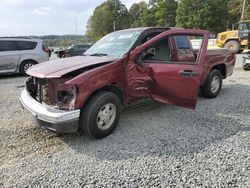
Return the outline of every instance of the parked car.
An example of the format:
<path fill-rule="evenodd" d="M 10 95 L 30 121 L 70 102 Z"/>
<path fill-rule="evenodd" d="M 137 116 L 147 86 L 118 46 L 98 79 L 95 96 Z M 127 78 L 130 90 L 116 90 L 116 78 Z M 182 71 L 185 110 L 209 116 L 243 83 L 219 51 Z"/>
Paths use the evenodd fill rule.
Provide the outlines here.
<path fill-rule="evenodd" d="M 37 39 L 19 38 L 0 38 L 0 73 L 21 73 L 22 75 L 26 75 L 26 72 L 28 68 L 36 64 L 47 61 L 49 60 L 50 49 L 46 48 L 42 41 L 42 40 Z"/>
<path fill-rule="evenodd" d="M 55 51 L 54 47 L 48 47 L 51 52 L 51 53 Z"/>
<path fill-rule="evenodd" d="M 219 49 L 207 50 L 209 32 L 201 30 L 182 29 L 172 28 L 139 28 L 119 31 L 109 34 L 96 43 L 81 56 L 69 58 L 62 60 L 56 60 L 32 67 L 26 72 L 31 76 L 26 82 L 26 86 L 21 95 L 20 100 L 23 107 L 35 115 L 40 125 L 54 131 L 61 133 L 65 133 L 75 132 L 80 129 L 92 137 L 99 139 L 109 135 L 115 128 L 119 120 L 122 108 L 132 102 L 138 99 L 147 97 L 160 102 L 186 108 L 195 109 L 199 88 L 204 97 L 213 98 L 217 96 L 220 92 L 223 80 L 233 73 L 235 62 L 235 54 L 227 51 L 227 49 Z M 201 37 L 203 41 L 200 49 L 193 49 L 192 45 L 189 39 L 190 36 Z"/>
<path fill-rule="evenodd" d="M 250 70 L 250 55 L 246 55 L 248 56 L 244 56 L 243 59 L 243 69 L 246 70 Z"/>
<path fill-rule="evenodd" d="M 80 44 L 78 45 L 73 45 L 66 49 L 57 51 L 55 52 L 59 58 L 63 58 L 76 56 L 81 55 L 89 48 L 90 48 L 91 45 Z"/>

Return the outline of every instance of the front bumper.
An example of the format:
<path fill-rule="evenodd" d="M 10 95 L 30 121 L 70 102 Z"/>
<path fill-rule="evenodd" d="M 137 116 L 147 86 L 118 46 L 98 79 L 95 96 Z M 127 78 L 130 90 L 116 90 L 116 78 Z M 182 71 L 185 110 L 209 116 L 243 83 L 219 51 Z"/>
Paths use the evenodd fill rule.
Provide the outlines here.
<path fill-rule="evenodd" d="M 242 64 L 244 69 L 246 70 L 250 70 L 250 57 L 243 57 L 243 63 Z"/>
<path fill-rule="evenodd" d="M 68 111 L 55 109 L 46 105 L 40 103 L 34 99 L 30 96 L 26 89 L 24 89 L 21 94 L 20 101 L 21 104 L 23 108 L 31 112 L 36 118 L 40 126 L 44 127 L 50 130 L 60 133 L 70 133 L 77 132 L 79 125 L 80 110 Z"/>

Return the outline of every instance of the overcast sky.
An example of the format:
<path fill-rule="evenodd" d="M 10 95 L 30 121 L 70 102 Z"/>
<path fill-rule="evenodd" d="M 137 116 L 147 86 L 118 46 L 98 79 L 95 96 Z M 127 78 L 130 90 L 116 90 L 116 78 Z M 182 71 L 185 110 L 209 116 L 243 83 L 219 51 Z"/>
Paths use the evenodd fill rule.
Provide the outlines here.
<path fill-rule="evenodd" d="M 68 34 L 76 34 L 75 20 L 76 18 L 78 29 L 78 34 L 84 34 L 86 30 L 86 24 L 93 11 L 96 6 L 101 4 L 105 0 L 0 0 L 0 36 L 14 36 L 37 35 L 42 35 L 55 34 L 59 35 Z M 140 0 L 121 0 L 128 8 L 135 2 L 140 2 Z"/>

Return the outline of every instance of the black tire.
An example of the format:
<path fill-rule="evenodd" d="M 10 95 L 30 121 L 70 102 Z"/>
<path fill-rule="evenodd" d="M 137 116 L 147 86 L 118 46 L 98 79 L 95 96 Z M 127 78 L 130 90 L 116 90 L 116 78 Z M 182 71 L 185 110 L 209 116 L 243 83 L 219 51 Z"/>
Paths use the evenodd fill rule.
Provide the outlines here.
<path fill-rule="evenodd" d="M 63 52 L 58 52 L 58 56 L 59 58 L 63 58 L 63 54 L 64 56 Z"/>
<path fill-rule="evenodd" d="M 241 50 L 237 53 L 240 54 L 245 50 Z"/>
<path fill-rule="evenodd" d="M 250 66 L 243 66 L 243 70 L 245 71 L 249 71 L 250 70 Z"/>
<path fill-rule="evenodd" d="M 29 60 L 28 61 L 24 61 L 20 66 L 20 72 L 23 76 L 27 76 L 26 72 L 28 69 L 29 68 L 34 65 L 36 64 L 36 62 Z"/>
<path fill-rule="evenodd" d="M 238 53 L 241 51 L 241 46 L 239 42 L 235 40 L 230 40 L 232 41 L 228 41 L 225 45 L 225 49 L 226 47 L 229 51 L 233 52 Z"/>
<path fill-rule="evenodd" d="M 122 107 L 120 99 L 117 95 L 111 92 L 101 91 L 92 96 L 88 101 L 84 108 L 81 111 L 80 122 L 80 126 L 81 130 L 88 134 L 91 137 L 96 139 L 100 139 L 105 137 L 112 133 L 112 132 L 116 127 L 119 121 Z M 105 109 L 109 109 L 108 110 L 112 115 L 112 108 L 114 112 L 115 110 L 115 115 L 113 112 L 113 116 L 105 112 Z M 102 121 L 102 117 L 107 118 Z M 108 105 L 111 105 L 110 108 L 107 108 Z M 106 126 L 106 122 L 107 120 L 107 124 Z M 98 124 L 99 121 L 99 126 Z"/>
<path fill-rule="evenodd" d="M 218 96 L 221 90 L 222 84 L 222 75 L 220 71 L 215 69 L 212 69 L 210 73 L 209 73 L 205 83 L 201 88 L 201 93 L 203 97 L 208 98 L 214 98 Z M 218 85 L 216 85 L 212 82 L 218 82 Z"/>

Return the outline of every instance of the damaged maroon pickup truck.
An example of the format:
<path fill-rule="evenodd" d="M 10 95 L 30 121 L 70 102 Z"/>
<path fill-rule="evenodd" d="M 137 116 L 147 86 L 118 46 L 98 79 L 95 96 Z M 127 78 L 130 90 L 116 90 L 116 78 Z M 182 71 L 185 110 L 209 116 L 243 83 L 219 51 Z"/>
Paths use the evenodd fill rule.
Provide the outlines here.
<path fill-rule="evenodd" d="M 61 133 L 70 133 L 82 130 L 92 137 L 99 139 L 109 135 L 115 128 L 118 123 L 122 108 L 132 102 L 140 98 L 148 98 L 168 104 L 191 109 L 195 109 L 199 90 L 205 98 L 214 98 L 219 94 L 222 85 L 222 81 L 233 73 L 235 62 L 235 54 L 229 52 L 225 49 L 215 49 L 207 50 L 209 32 L 201 30 L 196 30 L 172 28 L 137 28 L 114 32 L 105 36 L 84 53 L 82 56 L 51 61 L 31 67 L 26 73 L 31 76 L 26 80 L 26 87 L 21 94 L 20 101 L 23 107 L 32 113 L 36 118 L 40 125 L 54 131 Z M 198 49 L 194 49 L 190 39 L 202 39 L 202 43 Z"/>

